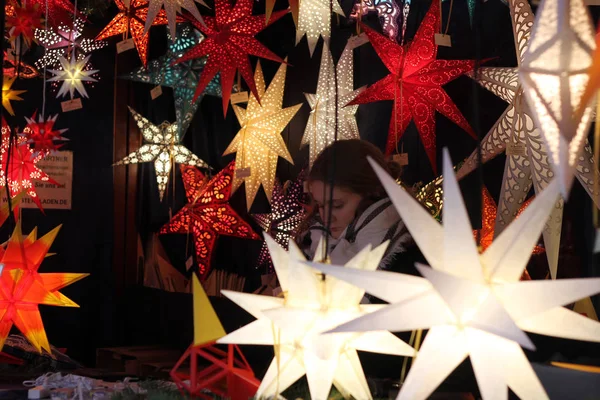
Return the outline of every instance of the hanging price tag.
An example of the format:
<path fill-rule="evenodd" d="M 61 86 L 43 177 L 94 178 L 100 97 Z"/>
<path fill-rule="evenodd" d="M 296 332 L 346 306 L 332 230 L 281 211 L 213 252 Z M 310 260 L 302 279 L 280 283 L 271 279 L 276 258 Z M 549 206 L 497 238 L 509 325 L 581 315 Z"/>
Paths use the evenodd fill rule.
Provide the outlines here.
<path fill-rule="evenodd" d="M 185 264 L 186 268 L 186 271 L 189 271 L 193 264 L 193 256 L 190 256 L 186 262 Z"/>
<path fill-rule="evenodd" d="M 401 153 L 399 154 L 395 154 L 392 158 L 392 160 L 402 166 L 408 165 L 409 163 L 408 153 Z"/>
<path fill-rule="evenodd" d="M 61 107 L 63 112 L 67 112 L 80 109 L 82 108 L 82 103 L 80 98 L 76 98 L 76 99 L 69 100 L 67 101 L 61 102 Z"/>
<path fill-rule="evenodd" d="M 351 36 L 348 40 L 348 44 L 347 45 L 350 49 L 354 49 L 370 41 L 369 40 L 369 39 L 365 32 L 364 32 L 359 35 L 355 36 Z"/>
<path fill-rule="evenodd" d="M 243 178 L 250 177 L 251 175 L 251 169 L 249 168 L 239 168 L 241 169 L 236 169 L 235 173 L 237 178 Z"/>
<path fill-rule="evenodd" d="M 135 42 L 134 44 L 133 38 L 131 38 L 118 42 L 116 46 L 117 52 L 119 54 L 132 49 L 135 47 Z"/>
<path fill-rule="evenodd" d="M 438 47 L 439 46 L 451 47 L 451 37 L 452 36 L 439 33 L 435 33 L 435 43 Z"/>
<path fill-rule="evenodd" d="M 160 86 L 156 86 L 156 87 L 152 89 L 150 93 L 151 95 L 152 101 L 161 95 L 162 95 L 162 87 Z"/>
<path fill-rule="evenodd" d="M 525 144 L 521 142 L 516 143 L 512 142 L 507 143 L 506 151 L 506 155 L 511 156 L 519 156 L 523 157 L 527 155 L 526 148 Z"/>
<path fill-rule="evenodd" d="M 236 104 L 246 102 L 248 102 L 248 94 L 247 90 L 242 92 L 234 93 L 231 94 L 230 99 L 231 104 Z"/>

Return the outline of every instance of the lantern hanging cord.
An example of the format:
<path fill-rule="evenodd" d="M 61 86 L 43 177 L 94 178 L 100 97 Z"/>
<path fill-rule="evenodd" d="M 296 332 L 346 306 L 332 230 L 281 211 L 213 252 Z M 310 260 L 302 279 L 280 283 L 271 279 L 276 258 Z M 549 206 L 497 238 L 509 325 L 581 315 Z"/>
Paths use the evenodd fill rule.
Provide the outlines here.
<path fill-rule="evenodd" d="M 47 76 L 46 78 L 47 70 L 47 63 L 44 63 L 43 76 L 43 82 L 42 103 L 42 107 L 41 114 L 42 118 L 45 118 L 46 96 L 46 94 Z M 51 0 L 46 0 L 45 3 L 45 30 L 47 33 L 48 29 L 48 23 L 49 5 L 49 1 Z"/>
<path fill-rule="evenodd" d="M 479 216 L 481 216 L 481 211 L 483 208 L 483 199 L 482 195 L 484 186 L 484 178 L 482 160 L 482 145 L 480 124 L 479 117 L 480 113 L 479 100 L 479 94 L 477 80 L 479 76 L 479 71 L 481 59 L 481 40 L 480 36 L 482 19 L 481 6 L 480 2 L 476 0 L 475 7 L 475 16 L 476 16 L 473 27 L 474 29 L 475 52 L 474 75 L 474 79 L 472 81 L 472 97 L 473 105 L 472 109 L 473 113 L 473 126 L 477 139 L 477 166 L 478 186 L 479 211 Z M 477 245 L 481 246 L 481 229 L 477 229 L 476 240 Z"/>

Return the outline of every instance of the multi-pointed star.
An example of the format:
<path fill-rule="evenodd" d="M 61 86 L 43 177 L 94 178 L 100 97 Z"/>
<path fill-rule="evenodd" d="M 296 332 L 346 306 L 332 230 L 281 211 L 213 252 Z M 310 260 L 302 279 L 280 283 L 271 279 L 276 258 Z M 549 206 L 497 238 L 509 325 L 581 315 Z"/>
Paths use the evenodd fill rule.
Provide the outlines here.
<path fill-rule="evenodd" d="M 27 140 L 27 143 L 31 144 L 34 151 L 34 155 L 40 154 L 44 157 L 52 152 L 56 151 L 64 145 L 64 143 L 56 143 L 65 141 L 69 139 L 62 136 L 68 129 L 63 129 L 55 130 L 54 125 L 59 114 L 45 118 L 40 114 L 36 122 L 35 114 L 30 118 L 25 117 L 27 124 L 23 131 L 23 134 Z"/>
<path fill-rule="evenodd" d="M 259 236 L 252 230 L 251 226 L 238 215 L 229 204 L 235 164 L 232 162 L 216 175 L 208 183 L 206 178 L 197 168 L 188 166 L 180 166 L 188 203 L 165 225 L 160 230 L 160 234 L 187 233 L 193 234 L 195 249 L 196 261 L 200 278 L 205 279 L 211 271 L 211 261 L 213 250 L 219 235 L 225 235 L 258 240 Z"/>
<path fill-rule="evenodd" d="M 357 350 L 386 354 L 414 356 L 415 350 L 387 331 L 370 332 L 365 334 L 341 334 L 321 335 L 326 331 L 342 323 L 380 309 L 380 305 L 360 305 L 364 291 L 330 276 L 325 276 L 302 263 L 305 258 L 295 244 L 291 241 L 289 253 L 282 249 L 266 234 L 266 240 L 284 296 L 283 298 L 227 291 L 221 292 L 258 319 L 217 341 L 221 343 L 274 345 L 276 354 L 260 385 L 256 398 L 276 397 L 302 376 L 306 375 L 312 399 L 327 399 L 333 384 L 346 398 L 370 399 L 371 395 L 358 357 Z M 385 251 L 387 243 L 372 250 L 369 245 L 346 264 L 346 269 L 371 271 L 376 269 Z"/>
<path fill-rule="evenodd" d="M 548 148 L 541 136 L 541 132 L 525 99 L 523 86 L 519 77 L 519 70 L 528 47 L 534 20 L 534 15 L 527 0 L 510 0 L 509 4 L 519 67 L 485 67 L 478 70 L 477 82 L 508 103 L 508 107 L 481 142 L 481 161 L 484 163 L 506 151 L 506 160 L 495 228 L 495 236 L 499 235 L 515 218 L 532 185 L 536 193 L 544 189 L 555 176 L 548 155 Z M 563 199 L 559 198 L 543 233 L 544 243 L 552 277 L 556 277 L 562 225 L 563 207 Z M 576 176 L 596 204 L 600 206 L 600 198 L 594 192 L 594 179 L 600 179 L 593 158 L 591 148 L 586 140 L 585 152 L 578 157 Z M 477 168 L 478 159 L 476 149 L 458 171 L 457 176 L 459 180 Z"/>
<path fill-rule="evenodd" d="M 328 43 L 331 35 L 331 25 L 332 11 L 335 13 L 344 17 L 344 13 L 339 4 L 338 0 L 301 0 L 299 4 L 298 20 L 296 34 L 296 46 L 306 34 L 310 54 L 311 58 L 317 43 L 320 36 L 322 36 L 325 43 Z"/>
<path fill-rule="evenodd" d="M 399 4 L 392 0 L 382 0 L 378 1 L 370 0 L 361 0 L 355 2 L 350 15 L 351 20 L 355 19 L 360 20 L 372 12 L 376 12 L 382 28 L 382 31 L 386 33 L 391 40 L 397 41 L 400 36 L 399 35 L 400 29 L 399 22 L 403 20 L 402 16 L 403 14 Z"/>
<path fill-rule="evenodd" d="M 282 109 L 286 70 L 286 65 L 282 63 L 266 91 L 265 82 L 260 63 L 258 63 L 256 69 L 254 80 L 256 84 L 257 96 L 250 96 L 246 110 L 234 104 L 233 109 L 241 126 L 240 130 L 226 149 L 224 155 L 236 152 L 236 172 L 233 184 L 233 191 L 237 190 L 245 182 L 247 208 L 250 209 L 261 183 L 270 203 L 274 186 L 278 157 L 282 157 L 293 165 L 293 161 L 281 133 L 300 108 L 302 104 Z M 241 174 L 242 169 L 245 174 Z"/>
<path fill-rule="evenodd" d="M 58 291 L 63 288 L 88 276 L 90 274 L 72 273 L 39 273 L 38 270 L 57 234 L 60 228 L 56 228 L 41 238 L 36 240 L 35 236 L 23 239 L 19 223 L 16 228 L 8 243 L 6 250 L 0 248 L 1 262 L 5 269 L 0 276 L 0 351 L 13 325 L 22 332 L 28 340 L 40 353 L 44 350 L 51 353 L 51 351 L 38 307 L 41 304 L 46 305 L 68 307 L 78 307 L 78 305 Z"/>
<path fill-rule="evenodd" d="M 145 26 L 149 10 L 149 3 L 145 0 L 131 0 L 128 6 L 121 0 L 114 0 L 120 12 L 114 18 L 97 36 L 95 40 L 102 40 L 115 35 L 124 34 L 129 34 L 133 40 L 138 53 L 143 65 L 147 65 L 149 33 L 145 31 Z M 167 24 L 167 18 L 164 10 L 160 10 L 153 20 L 152 25 L 163 25 Z"/>
<path fill-rule="evenodd" d="M 13 41 L 20 37 L 23 39 L 28 48 L 31 46 L 31 42 L 34 37 L 34 31 L 37 29 L 42 27 L 44 19 L 42 15 L 42 11 L 39 4 L 25 3 L 21 6 L 15 4 L 13 14 L 6 17 L 6 26 L 10 36 L 10 40 Z"/>
<path fill-rule="evenodd" d="M 49 25 L 52 27 L 57 27 L 61 25 L 67 25 L 72 24 L 73 19 L 74 5 L 68 0 L 29 0 L 28 3 L 33 4 L 37 4 L 43 15 L 47 15 Z M 81 13 L 77 10 L 77 15 L 81 18 Z"/>
<path fill-rule="evenodd" d="M 357 332 L 386 329 L 392 331 L 430 329 L 399 393 L 398 399 L 424 400 L 469 355 L 483 399 L 507 398 L 509 388 L 521 398 L 544 399 L 548 397 L 519 345 L 534 350 L 533 344 L 523 331 L 574 339 L 600 342 L 600 324 L 562 306 L 600 291 L 600 278 L 530 281 L 519 281 L 534 247 L 559 194 L 558 182 L 554 181 L 538 195 L 528 208 L 482 254 L 478 251 L 461 194 L 447 151 L 444 151 L 444 196 L 443 227 L 408 192 L 403 189 L 375 162 L 371 163 L 409 231 L 431 266 L 416 265 L 424 278 L 382 271 L 369 272 L 324 265 L 315 266 L 320 270 L 359 287 L 391 304 L 383 309 L 336 328 L 331 332 Z"/>
<path fill-rule="evenodd" d="M 27 91 L 25 90 L 13 90 L 12 86 L 15 81 L 17 77 L 15 76 L 11 78 L 7 78 L 3 80 L 2 89 L 2 105 L 5 110 L 11 115 L 15 115 L 14 111 L 12 107 L 11 101 L 21 101 L 24 99 L 19 96 Z"/>
<path fill-rule="evenodd" d="M 89 60 L 91 56 L 89 55 L 80 60 L 77 59 L 74 52 L 71 53 L 70 61 L 63 57 L 59 57 L 60 67 L 58 70 L 47 70 L 55 76 L 47 80 L 50 82 L 62 82 L 61 86 L 57 94 L 57 98 L 66 96 L 68 92 L 72 100 L 76 91 L 83 97 L 89 97 L 85 88 L 84 83 L 89 82 L 97 82 L 97 80 L 92 76 L 100 70 L 85 69 L 89 67 Z"/>
<path fill-rule="evenodd" d="M 148 12 L 145 24 L 145 32 L 148 32 L 158 14 L 164 6 L 166 16 L 168 23 L 169 31 L 172 38 L 176 37 L 177 12 L 181 12 L 182 8 L 186 10 L 200 23 L 204 24 L 203 20 L 194 2 L 196 2 L 206 7 L 208 7 L 206 3 L 202 0 L 149 0 Z"/>
<path fill-rule="evenodd" d="M 177 132 L 177 124 L 165 122 L 157 126 L 153 124 L 147 119 L 128 107 L 144 139 L 147 143 L 118 162 L 114 165 L 122 165 L 144 163 L 153 161 L 157 180 L 160 199 L 162 200 L 167 184 L 173 163 L 208 168 L 208 165 L 194 154 L 188 149 L 179 143 L 179 138 Z"/>
<path fill-rule="evenodd" d="M 105 47 L 108 43 L 104 41 L 99 41 L 88 38 L 81 37 L 84 25 L 84 20 L 78 17 L 73 24 L 61 25 L 54 29 L 37 29 L 34 36 L 36 41 L 44 47 L 45 51 L 43 56 L 35 62 L 35 66 L 39 69 L 46 67 L 57 68 L 60 64 L 60 57 L 67 59 L 72 58 L 70 52 L 75 52 L 77 60 L 82 60 L 91 52 Z"/>
<path fill-rule="evenodd" d="M 318 155 L 328 146 L 336 140 L 361 139 L 356 121 L 355 116 L 359 105 L 346 105 L 356 98 L 363 88 L 354 90 L 353 77 L 353 47 L 346 45 L 336 68 L 328 46 L 324 43 L 322 54 L 316 94 L 304 94 L 311 108 L 311 112 L 304 133 L 301 145 L 309 145 L 309 163 L 311 167 Z"/>
<path fill-rule="evenodd" d="M 215 17 L 205 17 L 206 27 L 197 21 L 192 21 L 195 27 L 206 35 L 205 39 L 183 55 L 177 62 L 181 63 L 195 58 L 209 56 L 206 65 L 200 76 L 195 94 L 194 100 L 202 94 L 209 83 L 220 70 L 221 74 L 221 83 L 223 94 L 223 110 L 225 115 L 227 110 L 233 85 L 234 76 L 237 69 L 255 97 L 259 98 L 259 94 L 252 76 L 252 69 L 248 57 L 252 55 L 280 62 L 284 61 L 269 50 L 254 37 L 267 26 L 285 15 L 288 11 L 280 11 L 272 14 L 268 24 L 265 23 L 264 15 L 252 16 L 253 0 L 238 0 L 233 8 L 227 0 L 215 0 Z"/>
<path fill-rule="evenodd" d="M 179 24 L 177 28 L 177 36 L 172 38 L 168 32 L 167 34 L 171 40 L 166 54 L 154 60 L 150 61 L 147 68 L 141 67 L 125 76 L 125 78 L 135 81 L 174 88 L 173 93 L 175 100 L 175 109 L 179 138 L 186 131 L 194 116 L 200 101 L 203 95 L 221 96 L 221 87 L 218 74 L 209 82 L 201 96 L 194 101 L 194 95 L 197 84 L 198 78 L 204 69 L 206 62 L 206 58 L 197 58 L 178 64 L 173 64 L 183 53 L 203 40 L 203 36 L 189 24 Z"/>
<path fill-rule="evenodd" d="M 394 104 L 386 148 L 386 154 L 392 154 L 411 120 L 414 121 L 435 174 L 437 174 L 436 159 L 436 151 L 435 112 L 437 111 L 461 127 L 475 139 L 475 135 L 469 124 L 445 91 L 442 86 L 474 68 L 474 61 L 458 60 L 436 60 L 437 50 L 433 35 L 440 30 L 439 2 L 433 1 L 412 42 L 404 47 L 365 26 L 364 29 L 376 52 L 390 72 L 388 76 L 377 82 L 358 95 L 351 104 L 362 104 L 384 100 L 393 100 Z"/>

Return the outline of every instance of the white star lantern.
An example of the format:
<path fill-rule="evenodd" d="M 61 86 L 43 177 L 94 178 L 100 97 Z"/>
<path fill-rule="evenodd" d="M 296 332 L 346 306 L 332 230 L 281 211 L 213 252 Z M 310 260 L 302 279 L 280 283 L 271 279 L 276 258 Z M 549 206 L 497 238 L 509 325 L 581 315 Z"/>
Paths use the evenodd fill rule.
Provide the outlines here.
<path fill-rule="evenodd" d="M 188 11 L 193 17 L 204 25 L 204 22 L 194 2 L 196 2 L 206 7 L 208 7 L 206 3 L 202 0 L 149 0 L 148 11 L 145 24 L 144 32 L 147 33 L 152 25 L 153 22 L 163 6 L 166 14 L 171 37 L 174 41 L 176 37 L 177 12 L 181 13 L 182 8 Z"/>
<path fill-rule="evenodd" d="M 331 35 L 331 11 L 344 17 L 344 13 L 337 0 L 302 0 L 299 4 L 299 12 L 297 29 L 296 34 L 296 46 L 305 34 L 306 35 L 310 54 L 312 58 L 317 42 L 321 35 L 327 44 Z"/>
<path fill-rule="evenodd" d="M 222 291 L 225 295 L 254 316 L 257 320 L 219 340 L 218 343 L 274 345 L 276 354 L 255 396 L 259 399 L 277 395 L 303 376 L 307 376 L 311 398 L 317 400 L 327 400 L 332 384 L 347 398 L 351 396 L 357 399 L 372 399 L 356 350 L 396 355 L 414 355 L 414 349 L 387 331 L 370 332 L 363 334 L 335 334 L 321 335 L 321 333 L 364 314 L 380 309 L 381 305 L 359 305 L 365 291 L 329 276 L 326 277 L 302 263 L 305 258 L 292 240 L 289 244 L 289 254 L 268 236 L 264 235 L 285 297 L 281 298 L 228 291 Z M 387 246 L 387 242 L 371 251 L 370 246 L 364 249 L 345 265 L 347 269 L 375 270 Z"/>
<path fill-rule="evenodd" d="M 86 66 L 91 56 L 84 57 L 86 58 L 79 60 L 75 57 L 75 52 L 72 52 L 70 61 L 63 57 L 59 57 L 59 61 L 61 65 L 61 70 L 49 70 L 54 76 L 47 81 L 62 81 L 62 84 L 57 95 L 57 98 L 66 96 L 68 92 L 72 100 L 76 91 L 83 97 L 89 97 L 83 83 L 86 82 L 94 82 L 98 81 L 91 76 L 99 71 L 97 70 L 85 70 Z"/>
<path fill-rule="evenodd" d="M 331 332 L 358 332 L 387 329 L 393 331 L 430 329 L 397 398 L 415 400 L 427 398 L 435 389 L 466 357 L 470 357 L 483 399 L 507 399 L 509 387 L 522 399 L 548 399 L 547 395 L 519 345 L 531 349 L 535 348 L 524 331 L 579 340 L 600 341 L 600 324 L 561 306 L 600 292 L 600 278 L 532 281 L 519 281 L 527 262 L 559 193 L 558 181 L 554 181 L 538 195 L 529 207 L 481 255 L 478 251 L 466 211 L 447 151 L 444 151 L 444 225 L 440 225 L 428 212 L 375 163 L 371 163 L 407 227 L 431 266 L 416 265 L 424 278 L 382 271 L 360 271 L 325 265 L 314 265 L 317 269 L 353 284 L 390 303 L 387 307 L 336 328 Z"/>
<path fill-rule="evenodd" d="M 593 104 L 588 105 L 581 120 L 576 120 L 575 114 L 589 78 L 588 69 L 592 62 L 592 53 L 595 48 L 595 37 L 593 25 L 587 7 L 582 0 L 543 0 L 539 6 L 528 49 L 525 51 L 519 71 L 525 94 L 545 143 L 564 198 L 568 198 L 579 157 L 585 145 L 592 114 Z"/>
<path fill-rule="evenodd" d="M 304 94 L 311 108 L 311 112 L 304 133 L 301 145 L 309 145 L 309 160 L 311 168 L 317 156 L 328 146 L 336 140 L 336 120 L 337 122 L 337 140 L 360 139 L 359 132 L 355 117 L 359 105 L 346 106 L 365 88 L 354 90 L 353 77 L 353 48 L 350 44 L 346 46 L 336 68 L 327 44 L 324 44 L 322 54 L 316 94 Z M 337 97 L 336 94 L 336 79 L 337 81 Z"/>

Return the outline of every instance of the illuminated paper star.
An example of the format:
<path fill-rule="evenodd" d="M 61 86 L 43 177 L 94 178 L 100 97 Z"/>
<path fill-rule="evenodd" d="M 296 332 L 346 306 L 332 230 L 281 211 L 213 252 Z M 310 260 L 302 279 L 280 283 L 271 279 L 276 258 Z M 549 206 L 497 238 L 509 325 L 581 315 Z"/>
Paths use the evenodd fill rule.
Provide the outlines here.
<path fill-rule="evenodd" d="M 320 335 L 324 332 L 342 323 L 381 308 L 381 305 L 359 305 L 365 292 L 330 276 L 324 276 L 301 262 L 305 260 L 301 252 L 294 243 L 290 241 L 290 252 L 283 250 L 269 236 L 265 236 L 285 298 L 226 291 L 221 292 L 258 319 L 217 341 L 223 343 L 273 345 L 278 356 L 274 358 L 262 381 L 257 393 L 256 398 L 267 398 L 277 395 L 306 374 L 312 399 L 327 399 L 333 383 L 346 398 L 370 399 L 371 395 L 356 350 L 395 355 L 414 355 L 415 350 L 387 331 L 371 332 L 364 334 L 342 334 Z M 387 243 L 372 250 L 369 245 L 346 264 L 346 269 L 375 270 L 385 251 Z"/>
<path fill-rule="evenodd" d="M 16 79 L 16 77 L 12 78 L 7 78 L 3 80 L 2 93 L 2 105 L 5 110 L 11 115 L 15 115 L 14 111 L 12 107 L 11 101 L 21 101 L 24 99 L 19 96 L 27 91 L 23 90 L 13 90 L 12 86 Z"/>
<path fill-rule="evenodd" d="M 392 304 L 385 308 L 336 328 L 331 332 L 357 332 L 385 329 L 392 331 L 430 329 L 399 393 L 398 399 L 425 399 L 466 357 L 470 357 L 481 394 L 484 399 L 506 398 L 509 388 L 521 398 L 544 399 L 548 397 L 519 345 L 535 349 L 524 331 L 579 340 L 600 341 L 600 323 L 561 307 L 600 291 L 600 278 L 532 281 L 519 281 L 534 247 L 559 194 L 558 182 L 554 181 L 538 195 L 528 208 L 481 255 L 476 247 L 468 217 L 447 151 L 444 151 L 444 222 L 443 227 L 380 167 L 370 161 L 411 234 L 431 266 L 416 265 L 425 278 L 380 271 L 371 272 L 321 265 L 317 269 L 359 287 Z"/>
<path fill-rule="evenodd" d="M 181 11 L 182 8 L 188 11 L 200 23 L 205 24 L 194 2 L 196 2 L 208 8 L 207 4 L 202 0 L 148 0 L 149 2 L 148 11 L 145 23 L 145 33 L 147 33 L 152 25 L 155 19 L 163 7 L 164 6 L 166 16 L 171 37 L 176 38 L 176 23 L 178 22 L 176 13 Z"/>
<path fill-rule="evenodd" d="M 206 26 L 192 20 L 195 27 L 207 36 L 205 40 L 195 46 L 176 62 L 180 63 L 199 57 L 208 56 L 207 63 L 199 79 L 194 100 L 201 95 L 208 84 L 219 71 L 221 72 L 221 82 L 223 94 L 223 109 L 224 115 L 227 110 L 236 70 L 238 70 L 255 97 L 259 98 L 259 94 L 252 76 L 252 69 L 248 58 L 249 54 L 279 62 L 284 61 L 269 50 L 254 37 L 267 26 L 285 15 L 287 11 L 275 12 L 266 25 L 263 15 L 255 16 L 251 15 L 254 0 L 238 0 L 233 8 L 227 0 L 215 0 L 215 17 L 205 17 Z"/>
<path fill-rule="evenodd" d="M 578 108 L 586 85 L 589 79 L 588 70 L 592 62 L 592 53 L 595 48 L 594 30 L 588 9 L 583 0 L 550 0 L 541 2 L 536 17 L 536 23 L 533 28 L 529 45 L 523 56 L 519 71 L 519 76 L 523 85 L 525 95 L 544 142 L 547 146 L 549 159 L 553 166 L 553 170 L 559 180 L 563 197 L 568 198 L 574 176 L 584 149 L 592 115 L 592 105 L 588 104 L 580 120 L 575 120 L 575 112 Z"/>
<path fill-rule="evenodd" d="M 331 25 L 332 11 L 344 17 L 345 15 L 337 0 L 301 0 L 299 3 L 299 10 L 296 34 L 296 46 L 306 34 L 310 54 L 311 58 L 317 43 L 320 36 L 322 36 L 325 43 L 328 43 L 331 35 Z"/>
<path fill-rule="evenodd" d="M 115 3 L 120 11 L 113 19 L 97 36 L 95 40 L 102 40 L 112 36 L 129 33 L 134 42 L 138 53 L 143 65 L 147 65 L 149 33 L 145 31 L 145 26 L 149 10 L 149 3 L 145 0 L 132 0 L 127 7 L 122 0 L 115 0 Z M 167 24 L 167 17 L 164 10 L 160 10 L 153 20 L 152 25 L 163 25 Z"/>
<path fill-rule="evenodd" d="M 28 0 L 27 3 L 38 5 L 43 15 L 48 15 L 48 22 L 51 27 L 57 27 L 61 25 L 65 25 L 72 24 L 73 20 L 74 5 L 68 0 Z M 82 17 L 81 13 L 77 10 L 77 16 Z M 47 7 L 47 13 L 45 12 Z"/>
<path fill-rule="evenodd" d="M 75 91 L 76 91 L 83 97 L 88 98 L 87 92 L 83 84 L 85 82 L 96 82 L 98 81 L 91 76 L 100 70 L 86 70 L 90 57 L 89 55 L 83 59 L 78 60 L 73 52 L 69 61 L 63 57 L 59 57 L 59 61 L 61 65 L 61 70 L 47 70 L 55 76 L 47 80 L 51 82 L 58 82 L 62 81 L 62 84 L 59 91 L 58 90 L 57 98 L 66 96 L 68 92 L 73 100 Z"/>
<path fill-rule="evenodd" d="M 34 31 L 37 29 L 42 28 L 44 19 L 39 4 L 31 3 L 27 4 L 25 2 L 23 6 L 14 6 L 14 13 L 6 17 L 6 26 L 9 32 L 11 41 L 14 41 L 17 37 L 21 36 L 27 45 L 27 46 L 31 46 L 31 42 L 34 37 Z"/>
<path fill-rule="evenodd" d="M 233 191 L 237 190 L 245 181 L 246 199 L 248 209 L 250 209 L 261 183 L 270 203 L 274 187 L 278 156 L 293 164 L 292 158 L 281 135 L 281 133 L 300 108 L 302 104 L 282 109 L 286 70 L 286 65 L 282 64 L 265 92 L 265 83 L 260 63 L 258 63 L 256 69 L 254 80 L 256 84 L 257 96 L 250 96 L 246 109 L 233 105 L 236 116 L 241 126 L 240 130 L 226 149 L 223 155 L 236 153 L 236 172 L 233 183 Z M 247 172 L 245 176 L 239 176 L 241 168 Z M 262 99 L 259 104 L 258 98 Z"/>
<path fill-rule="evenodd" d="M 188 202 L 160 231 L 161 234 L 184 233 L 192 233 L 196 252 L 196 260 L 200 278 L 205 279 L 211 271 L 211 261 L 213 250 L 219 235 L 225 235 L 258 240 L 259 236 L 253 231 L 249 224 L 242 219 L 233 209 L 229 203 L 235 164 L 232 162 L 215 176 L 207 183 L 205 176 L 196 167 L 181 166 L 182 177 Z"/>
<path fill-rule="evenodd" d="M 1 262 L 4 266 L 5 271 L 0 275 L 0 351 L 13 325 L 17 328 L 40 353 L 44 350 L 50 353 L 51 351 L 38 307 L 39 304 L 66 307 L 78 307 L 78 305 L 58 291 L 63 288 L 88 276 L 90 274 L 72 273 L 39 273 L 38 270 L 57 234 L 60 228 L 56 228 L 38 240 L 30 241 L 24 239 L 18 223 L 16 228 L 8 243 L 6 250 L 2 249 Z"/>
<path fill-rule="evenodd" d="M 437 50 L 433 35 L 440 30 L 439 2 L 433 1 L 412 42 L 404 47 L 365 26 L 364 29 L 376 52 L 390 72 L 388 76 L 377 82 L 358 95 L 351 104 L 363 104 L 384 100 L 394 100 L 394 108 L 390 123 L 386 148 L 386 154 L 391 155 L 396 148 L 410 121 L 414 121 L 435 174 L 437 174 L 436 159 L 435 111 L 440 113 L 462 128 L 474 138 L 475 136 L 469 124 L 441 86 L 473 69 L 474 61 L 458 60 L 436 60 Z"/>
<path fill-rule="evenodd" d="M 54 29 L 37 29 L 35 32 L 35 40 L 45 48 L 44 56 L 35 62 L 35 66 L 39 69 L 46 67 L 56 68 L 60 66 L 60 57 L 67 59 L 71 59 L 71 52 L 75 52 L 77 61 L 85 58 L 89 53 L 107 46 L 108 42 L 95 40 L 83 37 L 82 33 L 84 25 L 84 20 L 78 17 L 73 24 L 61 25 Z"/>
<path fill-rule="evenodd" d="M 345 106 L 357 97 L 363 88 L 354 90 L 353 81 L 353 47 L 347 45 L 344 50 L 335 69 L 333 59 L 326 43 L 324 44 L 322 54 L 316 94 L 305 94 L 311 108 L 311 112 L 304 133 L 301 145 L 309 145 L 309 159 L 310 167 L 321 152 L 336 140 L 360 139 L 358 127 L 356 122 L 355 115 L 358 109 L 358 105 Z"/>
<path fill-rule="evenodd" d="M 300 0 L 288 0 L 289 7 L 293 18 L 294 24 L 298 27 L 298 22 L 299 6 Z M 266 9 L 265 10 L 265 20 L 267 24 L 268 24 L 272 14 L 276 0 L 266 0 L 265 5 Z"/>
<path fill-rule="evenodd" d="M 534 15 L 527 0 L 510 0 L 509 4 L 518 63 L 518 68 L 479 68 L 478 83 L 508 103 L 508 107 L 481 142 L 481 161 L 485 163 L 500 154 L 506 151 L 506 160 L 495 228 L 496 237 L 514 220 L 532 186 L 537 194 L 548 185 L 555 175 L 550 164 L 548 147 L 542 138 L 542 133 L 524 96 L 525 89 L 519 75 L 530 40 L 534 19 Z M 543 233 L 545 247 L 552 278 L 556 277 L 562 225 L 563 207 L 563 199 L 559 198 Z M 578 157 L 577 162 L 576 176 L 596 204 L 600 204 L 598 194 L 594 194 L 594 177 L 598 175 L 597 168 L 593 163 L 593 155 L 588 142 L 585 147 L 585 152 Z M 457 173 L 459 180 L 477 168 L 478 154 L 475 149 Z"/>
<path fill-rule="evenodd" d="M 62 136 L 68 129 L 55 130 L 54 125 L 57 119 L 58 114 L 45 119 L 40 113 L 36 122 L 35 117 L 35 112 L 32 118 L 25 117 L 27 124 L 23 131 L 23 134 L 27 140 L 28 143 L 33 145 L 34 154 L 39 153 L 44 157 L 52 152 L 56 151 L 64 145 L 64 143 L 55 143 L 58 141 L 64 141 L 69 140 Z"/>
<path fill-rule="evenodd" d="M 173 88 L 175 104 L 176 119 L 178 123 L 178 132 L 179 138 L 186 131 L 194 116 L 200 101 L 203 95 L 209 95 L 221 97 L 221 87 L 218 74 L 209 82 L 201 96 L 194 101 L 194 95 L 197 84 L 198 78 L 204 69 L 206 62 L 206 57 L 198 58 L 177 64 L 173 64 L 183 53 L 204 40 L 203 36 L 189 24 L 178 24 L 175 40 L 167 33 L 170 40 L 167 53 L 157 59 L 150 61 L 147 68 L 141 67 L 124 77 L 130 80 L 169 87 Z"/>
<path fill-rule="evenodd" d="M 114 165 L 122 165 L 143 163 L 153 161 L 157 180 L 160 199 L 162 200 L 173 163 L 208 168 L 208 165 L 194 154 L 188 149 L 179 143 L 179 138 L 177 134 L 177 123 L 172 124 L 165 122 L 157 126 L 152 123 L 129 107 L 131 113 L 147 144 L 142 145 L 137 151 L 133 152 L 123 159 Z"/>
<path fill-rule="evenodd" d="M 30 79 L 38 77 L 40 75 L 38 71 L 33 67 L 22 60 L 16 61 L 15 58 L 10 55 L 10 51 L 4 50 L 3 75 L 9 78 L 17 78 Z"/>
<path fill-rule="evenodd" d="M 365 16 L 372 12 L 376 12 L 382 27 L 382 31 L 386 33 L 391 40 L 397 41 L 399 36 L 399 23 L 402 19 L 402 12 L 399 5 L 393 0 L 381 0 L 377 1 L 371 0 L 358 0 L 353 7 L 350 17 L 351 20 L 360 20 Z"/>

